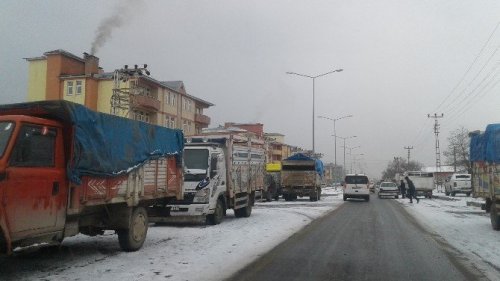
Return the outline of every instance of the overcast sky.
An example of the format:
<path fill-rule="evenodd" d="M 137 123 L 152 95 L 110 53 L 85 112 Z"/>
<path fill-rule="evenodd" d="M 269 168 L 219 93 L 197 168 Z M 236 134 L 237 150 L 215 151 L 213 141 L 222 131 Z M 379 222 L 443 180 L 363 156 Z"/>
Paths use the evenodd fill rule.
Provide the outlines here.
<path fill-rule="evenodd" d="M 249 0 L 204 1 L 186 0 L 164 1 L 39 1 L 3 0 L 0 12 L 0 89 L 0 104 L 26 101 L 27 89 L 27 62 L 22 58 L 40 56 L 48 50 L 63 49 L 79 56 L 90 51 L 100 23 L 114 15 L 124 20 L 122 25 L 112 29 L 111 37 L 95 51 L 105 71 L 111 71 L 124 65 L 147 63 L 153 77 L 159 80 L 183 80 L 189 94 L 202 98 L 217 105 L 205 112 L 212 120 L 212 127 L 225 122 L 259 122 L 264 124 L 265 131 L 283 133 L 287 143 L 308 149 L 312 148 L 312 79 L 286 74 L 291 71 L 313 76 L 341 68 L 345 71 L 316 78 L 316 114 L 335 118 L 350 114 L 354 117 L 336 121 L 337 136 L 358 136 L 347 141 L 347 147 L 361 146 L 351 152 L 359 159 L 357 168 L 376 178 L 395 156 L 407 157 L 404 146 L 414 146 L 410 157 L 428 166 L 435 166 L 433 121 L 426 114 L 443 113 L 440 138 L 441 150 L 445 151 L 449 132 L 463 126 L 468 130 L 484 129 L 487 124 L 500 122 L 500 63 L 500 28 L 495 29 L 500 21 L 500 1 L 494 0 L 354 0 L 322 1 Z M 323 153 L 325 162 L 334 162 L 333 122 L 316 118 L 316 151 Z M 343 163 L 343 141 L 339 139 L 337 145 L 337 163 Z M 351 156 L 347 155 L 347 167 L 351 162 Z"/>

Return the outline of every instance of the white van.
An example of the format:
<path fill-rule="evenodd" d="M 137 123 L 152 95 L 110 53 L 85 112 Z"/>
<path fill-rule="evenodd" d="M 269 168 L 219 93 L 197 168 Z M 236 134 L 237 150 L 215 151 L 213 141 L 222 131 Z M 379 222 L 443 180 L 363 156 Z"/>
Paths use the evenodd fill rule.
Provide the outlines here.
<path fill-rule="evenodd" d="M 449 196 L 447 195 L 455 196 L 456 193 L 462 193 L 467 195 L 469 197 L 472 191 L 471 182 L 471 175 L 469 174 L 452 174 L 445 182 L 445 195 Z"/>
<path fill-rule="evenodd" d="M 369 201 L 370 197 L 368 183 L 369 185 L 369 181 L 367 176 L 363 174 L 346 174 L 343 185 L 343 200 L 345 201 L 349 198 L 361 198 L 366 200 L 364 201 Z"/>

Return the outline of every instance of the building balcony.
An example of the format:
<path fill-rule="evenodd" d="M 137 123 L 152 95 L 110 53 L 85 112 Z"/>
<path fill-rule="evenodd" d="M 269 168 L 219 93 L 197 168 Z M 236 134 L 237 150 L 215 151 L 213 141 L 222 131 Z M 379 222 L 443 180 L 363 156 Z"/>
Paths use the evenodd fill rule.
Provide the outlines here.
<path fill-rule="evenodd" d="M 130 97 L 130 101 L 131 107 L 137 108 L 138 107 L 144 108 L 148 110 L 159 111 L 160 109 L 160 101 L 154 98 L 149 96 L 137 95 L 131 95 Z"/>
<path fill-rule="evenodd" d="M 207 125 L 207 127 L 210 123 L 210 117 L 207 116 L 202 114 L 195 114 L 195 122 L 197 123 L 201 123 L 203 125 Z"/>

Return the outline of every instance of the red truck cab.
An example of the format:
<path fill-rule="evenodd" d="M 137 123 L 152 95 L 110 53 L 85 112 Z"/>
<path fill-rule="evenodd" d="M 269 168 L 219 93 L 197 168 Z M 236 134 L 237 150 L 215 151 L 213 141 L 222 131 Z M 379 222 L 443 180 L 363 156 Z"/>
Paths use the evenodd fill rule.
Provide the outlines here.
<path fill-rule="evenodd" d="M 51 120 L 28 116 L 18 115 L 0 116 L 0 226 L 2 231 L 0 240 L 4 240 L 0 245 L 9 248 L 12 241 L 19 241 L 19 246 L 23 245 L 22 240 L 30 245 L 30 238 L 38 237 L 36 241 L 40 241 L 40 234 L 48 237 L 42 241 L 62 240 L 64 227 L 68 193 L 68 182 L 65 169 L 65 151 L 63 137 L 63 127 L 61 123 Z M 2 252 L 9 252 L 13 249 L 2 249 Z"/>

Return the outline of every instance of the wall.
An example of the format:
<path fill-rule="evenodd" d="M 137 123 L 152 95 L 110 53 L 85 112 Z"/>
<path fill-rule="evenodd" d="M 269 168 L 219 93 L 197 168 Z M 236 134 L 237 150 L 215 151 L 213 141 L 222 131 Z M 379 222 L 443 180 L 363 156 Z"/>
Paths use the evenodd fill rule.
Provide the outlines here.
<path fill-rule="evenodd" d="M 46 99 L 46 90 L 47 68 L 47 60 L 43 59 L 44 60 L 33 60 L 29 61 L 28 87 L 27 101 L 40 101 Z"/>

